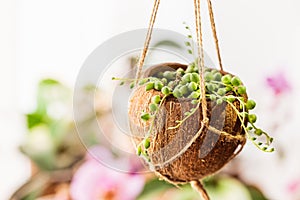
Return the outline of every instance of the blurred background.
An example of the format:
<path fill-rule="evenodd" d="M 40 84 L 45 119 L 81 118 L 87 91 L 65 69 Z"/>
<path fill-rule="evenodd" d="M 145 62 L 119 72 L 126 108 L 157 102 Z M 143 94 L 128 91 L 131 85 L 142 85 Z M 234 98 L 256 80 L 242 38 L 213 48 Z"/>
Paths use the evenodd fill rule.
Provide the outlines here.
<path fill-rule="evenodd" d="M 125 193 L 128 199 L 164 199 L 173 195 L 180 199 L 198 199 L 197 195 L 188 187 L 178 191 L 169 185 L 158 181 L 150 175 L 120 175 L 93 163 L 93 159 L 89 158 L 74 136 L 76 131 L 72 122 L 72 95 L 77 75 L 83 63 L 90 53 L 103 42 L 117 34 L 135 29 L 147 27 L 152 7 L 153 1 L 143 0 L 104 1 L 100 0 L 48 0 L 0 0 L 0 90 L 2 94 L 0 104 L 0 128 L 2 135 L 0 142 L 0 199 L 9 199 L 12 194 L 19 189 L 15 199 L 36 199 L 43 193 L 46 199 L 68 199 L 69 194 L 83 200 L 87 197 L 80 197 L 80 193 L 90 194 L 90 200 L 97 196 L 101 199 L 109 199 Z M 300 161 L 299 157 L 300 145 L 299 122 L 300 110 L 296 103 L 300 100 L 299 88 L 300 84 L 299 74 L 300 30 L 300 2 L 296 0 L 238 0 L 213 1 L 217 26 L 224 66 L 227 71 L 237 73 L 247 86 L 249 95 L 259 104 L 256 110 L 259 116 L 259 125 L 269 132 L 275 139 L 276 152 L 271 154 L 262 153 L 251 145 L 247 145 L 244 150 L 233 163 L 219 175 L 207 181 L 207 188 L 215 199 L 264 199 L 279 200 L 283 199 L 300 200 Z M 167 29 L 186 34 L 182 22 L 185 21 L 193 27 L 194 22 L 193 1 L 167 0 L 162 1 L 155 27 Z M 204 48 L 211 58 L 217 62 L 206 9 L 203 13 L 204 19 Z M 87 136 L 95 146 L 92 151 L 103 153 L 109 157 L 114 156 L 98 143 L 92 134 Z M 100 180 L 109 179 L 110 185 L 93 184 L 96 180 L 86 172 L 94 170 Z M 110 107 L 99 106 L 99 117 L 105 117 Z M 124 186 L 129 177 L 135 190 L 130 192 Z M 106 170 L 110 177 L 120 177 L 110 179 L 97 172 Z M 84 183 L 98 186 L 94 190 L 84 187 Z M 51 180 L 52 173 L 63 180 Z M 106 105 L 101 98 L 101 90 L 98 99 L 101 105 Z M 117 191 L 108 190 L 112 184 Z M 30 178 L 33 181 L 21 188 Z M 88 88 L 82 92 L 84 96 L 89 92 Z M 133 160 L 131 164 L 138 168 Z M 61 174 L 70 174 L 63 178 Z"/>

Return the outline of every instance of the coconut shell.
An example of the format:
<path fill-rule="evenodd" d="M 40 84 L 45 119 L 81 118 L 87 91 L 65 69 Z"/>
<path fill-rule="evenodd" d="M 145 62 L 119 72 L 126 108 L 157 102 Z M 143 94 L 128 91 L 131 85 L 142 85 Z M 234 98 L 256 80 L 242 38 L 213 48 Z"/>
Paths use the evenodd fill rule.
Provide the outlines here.
<path fill-rule="evenodd" d="M 172 183 L 185 183 L 201 179 L 218 171 L 241 151 L 246 141 L 245 134 L 240 121 L 234 109 L 225 102 L 218 106 L 214 101 L 207 100 L 207 115 L 210 121 L 203 127 L 201 103 L 199 109 L 176 129 L 170 129 L 170 127 L 176 127 L 177 121 L 185 118 L 184 113 L 195 107 L 196 105 L 191 104 L 191 99 L 179 99 L 169 96 L 165 100 L 155 117 L 150 134 L 151 145 L 148 151 L 150 160 L 149 164 L 150 168 L 162 178 Z M 144 85 L 136 88 L 131 97 L 129 109 L 129 123 L 136 146 L 145 138 L 151 126 L 153 120 L 143 121 L 140 117 L 142 111 L 149 112 L 149 105 L 153 96 L 158 95 L 163 96 L 162 92 L 154 90 L 146 91 Z M 181 68 L 185 69 L 188 66 L 175 63 L 165 63 L 151 68 L 145 72 L 145 76 L 151 76 L 161 71 L 167 70 Z M 234 104 L 236 109 L 240 110 L 239 102 L 235 100 Z M 247 95 L 242 96 L 247 100 Z"/>

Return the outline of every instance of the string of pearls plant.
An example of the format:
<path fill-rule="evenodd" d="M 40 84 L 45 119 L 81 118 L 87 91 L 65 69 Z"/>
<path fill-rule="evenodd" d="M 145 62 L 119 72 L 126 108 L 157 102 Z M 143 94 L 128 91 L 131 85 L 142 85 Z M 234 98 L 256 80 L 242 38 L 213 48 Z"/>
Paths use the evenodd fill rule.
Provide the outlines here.
<path fill-rule="evenodd" d="M 247 135 L 248 139 L 250 139 L 256 147 L 265 152 L 273 152 L 274 148 L 269 147 L 274 140 L 266 132 L 256 126 L 257 116 L 249 111 L 253 110 L 256 106 L 256 102 L 250 99 L 246 101 L 241 95 L 246 94 L 246 87 L 242 85 L 241 81 L 237 76 L 223 75 L 216 70 L 207 68 L 204 76 L 205 80 L 206 92 L 205 97 L 215 102 L 219 105 L 226 101 L 236 112 Z M 181 68 L 175 71 L 166 71 L 162 73 L 159 73 L 158 77 L 151 77 L 145 78 L 139 81 L 139 85 L 145 85 L 145 90 L 148 91 L 153 89 L 161 92 L 164 96 L 157 95 L 152 97 L 151 103 L 149 107 L 150 112 L 141 111 L 140 118 L 145 121 L 152 120 L 152 123 L 149 130 L 148 136 L 150 136 L 154 123 L 154 119 L 158 111 L 166 98 L 170 96 L 177 98 L 186 98 L 191 100 L 191 103 L 195 105 L 189 112 L 183 113 L 185 117 L 181 120 L 177 121 L 177 125 L 173 127 L 169 127 L 169 129 L 176 129 L 193 114 L 198 110 L 203 95 L 200 93 L 199 82 L 200 80 L 198 71 L 195 63 L 191 63 L 185 71 Z M 138 147 L 138 155 L 143 155 L 147 157 L 147 150 L 150 146 L 150 138 L 146 136 L 142 143 Z M 232 104 L 236 101 L 239 101 L 241 112 Z M 114 80 L 129 81 L 126 79 L 112 78 Z M 130 80 L 132 81 L 130 88 L 134 88 L 134 80 Z M 246 119 L 249 122 L 247 127 L 244 123 Z M 260 141 L 263 136 L 264 138 L 264 142 Z"/>
<path fill-rule="evenodd" d="M 228 74 L 221 74 L 217 69 L 206 68 L 204 75 L 206 92 L 203 96 L 199 87 L 200 77 L 197 65 L 197 58 L 196 62 L 190 63 L 186 70 L 180 68 L 175 71 L 168 71 L 160 72 L 155 76 L 144 78 L 138 81 L 140 86 L 144 85 L 146 91 L 155 90 L 160 91 L 162 95 L 157 95 L 153 96 L 149 105 L 149 112 L 141 111 L 140 118 L 145 121 L 151 120 L 151 124 L 148 133 L 141 143 L 137 147 L 137 154 L 143 156 L 150 162 L 147 150 L 151 145 L 150 136 L 153 128 L 156 115 L 163 104 L 167 97 L 171 97 L 189 99 L 195 107 L 186 112 L 182 120 L 176 121 L 177 125 L 173 127 L 168 127 L 168 129 L 177 129 L 191 116 L 199 109 L 202 98 L 206 98 L 211 101 L 216 102 L 217 106 L 225 102 L 231 106 L 237 114 L 239 119 L 248 139 L 259 149 L 265 152 L 273 152 L 275 148 L 271 147 L 273 139 L 264 131 L 256 126 L 257 116 L 251 112 L 256 106 L 256 102 L 251 99 L 246 100 L 242 95 L 246 94 L 246 89 L 239 77 Z M 134 89 L 136 80 L 134 79 L 113 78 L 111 79 L 121 81 L 120 85 L 122 85 L 126 82 L 130 82 L 130 88 Z M 184 43 L 188 48 L 188 53 L 194 54 L 193 48 L 193 38 L 191 34 L 187 35 L 191 42 L 188 41 Z M 234 104 L 237 100 L 240 106 L 240 110 L 237 109 Z M 191 29 L 187 26 L 185 26 L 187 30 Z"/>

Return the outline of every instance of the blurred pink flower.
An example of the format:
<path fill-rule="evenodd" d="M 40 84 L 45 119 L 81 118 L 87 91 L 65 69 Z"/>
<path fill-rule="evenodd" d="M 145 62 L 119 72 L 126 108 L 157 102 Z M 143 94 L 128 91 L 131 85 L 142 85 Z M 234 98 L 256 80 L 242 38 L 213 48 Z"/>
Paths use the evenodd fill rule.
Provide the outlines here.
<path fill-rule="evenodd" d="M 133 173 L 123 173 L 107 167 L 100 163 L 95 159 L 88 155 L 87 160 L 77 171 L 74 176 L 72 181 L 70 191 L 71 195 L 74 200 L 134 200 L 139 195 L 143 188 L 145 183 L 145 179 L 144 176 Z M 110 159 L 111 161 L 114 159 L 110 152 L 106 148 L 99 147 L 93 150 L 99 155 L 101 154 L 102 158 Z M 120 162 L 117 159 L 116 162 Z"/>
<path fill-rule="evenodd" d="M 291 89 L 291 85 L 289 81 L 287 79 L 285 75 L 282 71 L 279 71 L 274 74 L 273 75 L 266 78 L 266 83 L 269 88 L 273 90 L 273 91 L 276 96 L 281 94 L 284 93 L 289 92 Z"/>
<path fill-rule="evenodd" d="M 287 188 L 288 192 L 292 194 L 295 193 L 300 190 L 300 180 L 296 180 L 294 181 L 290 183 L 289 183 Z"/>

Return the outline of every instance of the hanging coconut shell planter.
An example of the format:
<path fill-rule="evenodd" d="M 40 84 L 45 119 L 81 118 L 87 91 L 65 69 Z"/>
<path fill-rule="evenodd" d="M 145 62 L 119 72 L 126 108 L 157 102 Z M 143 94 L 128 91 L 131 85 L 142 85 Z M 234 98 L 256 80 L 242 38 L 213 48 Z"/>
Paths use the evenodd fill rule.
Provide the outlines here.
<path fill-rule="evenodd" d="M 216 84 L 207 85 L 208 90 L 211 90 L 208 95 L 206 112 L 208 120 L 207 124 L 203 121 L 202 106 L 200 98 L 201 94 L 198 87 L 199 80 L 197 72 L 187 73 L 183 70 L 188 66 L 174 63 L 166 63 L 160 65 L 154 66 L 149 73 L 151 81 L 144 85 L 138 87 L 133 93 L 131 97 L 129 111 L 129 121 L 132 134 L 136 139 L 135 141 L 141 154 L 149 158 L 150 164 L 155 171 L 163 177 L 168 180 L 175 183 L 184 183 L 201 179 L 216 172 L 232 159 L 242 148 L 246 141 L 246 137 L 237 113 L 234 109 L 241 111 L 240 106 L 240 102 L 233 97 L 233 90 L 227 92 L 224 87 L 218 88 Z M 223 76 L 220 72 L 207 69 L 207 79 L 213 76 L 212 82 L 219 79 Z M 171 66 L 177 71 L 158 71 L 158 69 L 162 69 Z M 237 98 L 242 98 L 247 102 L 247 95 L 243 92 Z M 163 72 L 163 78 L 154 78 Z M 231 100 L 231 105 L 226 102 L 227 98 Z M 171 75 L 171 79 L 164 78 Z M 244 126 L 248 120 L 244 119 Z M 176 81 L 176 76 L 181 78 Z M 160 72 L 152 74 L 152 71 Z M 228 73 L 226 77 L 232 77 Z M 213 94 L 215 91 L 218 95 Z M 143 80 L 150 80 L 146 78 Z"/>
<path fill-rule="evenodd" d="M 138 155 L 145 159 L 150 169 L 161 178 L 175 185 L 189 183 L 201 194 L 204 199 L 210 199 L 201 184 L 202 179 L 217 172 L 235 157 L 243 148 L 248 138 L 253 144 L 263 151 L 268 152 L 275 151 L 270 146 L 273 140 L 268 134 L 256 126 L 257 116 L 251 112 L 256 106 L 256 102 L 248 98 L 246 88 L 238 77 L 223 70 L 211 2 L 208 0 L 210 19 L 220 66 L 220 70 L 205 67 L 203 51 L 200 9 L 200 0 L 194 0 L 195 5 L 196 27 L 198 53 L 196 61 L 189 64 L 171 63 L 164 63 L 153 66 L 144 71 L 142 69 L 147 52 L 160 0 L 155 0 L 155 3 L 144 48 L 137 67 L 136 79 L 132 80 L 131 87 L 133 89 L 129 104 L 128 114 L 130 127 L 133 139 Z M 112 78 L 116 80 L 126 81 L 126 79 Z"/>

